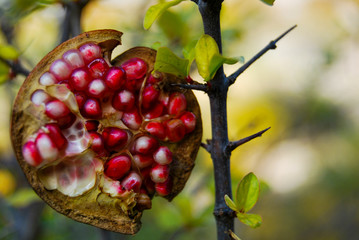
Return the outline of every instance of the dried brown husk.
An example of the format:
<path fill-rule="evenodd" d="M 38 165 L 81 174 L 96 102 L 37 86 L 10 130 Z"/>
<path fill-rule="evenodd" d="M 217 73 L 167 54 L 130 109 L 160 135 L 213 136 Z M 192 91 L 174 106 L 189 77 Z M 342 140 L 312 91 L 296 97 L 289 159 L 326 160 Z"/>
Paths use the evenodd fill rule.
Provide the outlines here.
<path fill-rule="evenodd" d="M 29 137 L 49 120 L 39 109 L 35 109 L 30 100 L 31 94 L 37 89 L 45 89 L 38 82 L 39 77 L 46 71 L 48 71 L 52 62 L 62 56 L 67 50 L 77 48 L 87 42 L 93 42 L 101 47 L 104 58 L 110 60 L 112 51 L 116 46 L 121 44 L 121 32 L 105 29 L 107 30 L 97 30 L 84 33 L 61 44 L 43 58 L 28 76 L 18 92 L 13 108 L 11 124 L 11 137 L 16 157 L 30 184 L 37 194 L 49 205 L 57 211 L 77 221 L 93 225 L 97 227 L 116 232 L 127 234 L 134 234 L 140 229 L 141 225 L 140 219 L 143 212 L 139 211 L 123 212 L 119 206 L 119 199 L 113 198 L 101 192 L 99 186 L 100 178 L 102 173 L 98 173 L 97 180 L 95 187 L 83 195 L 76 197 L 71 197 L 64 195 L 56 190 L 47 190 L 39 179 L 38 173 L 38 169 L 27 164 L 22 155 L 22 147 Z M 173 161 L 171 165 L 170 175 L 173 180 L 173 187 L 171 193 L 165 197 L 171 201 L 183 188 L 194 166 L 194 162 L 199 148 L 202 136 L 202 126 L 200 109 L 197 101 L 192 91 L 172 87 L 169 83 L 185 83 L 185 80 L 181 79 L 169 74 L 163 74 L 164 78 L 164 91 L 176 91 L 183 92 L 187 99 L 188 105 L 187 109 L 192 112 L 197 116 L 196 128 L 195 131 L 187 135 L 185 139 L 178 143 L 171 143 L 163 142 L 162 144 L 168 146 L 173 153 Z M 141 58 L 147 62 L 149 66 L 148 77 L 151 72 L 155 61 L 156 51 L 149 48 L 141 47 L 136 47 L 125 52 L 119 56 L 112 60 L 112 64 L 117 66 L 129 59 L 136 57 Z"/>

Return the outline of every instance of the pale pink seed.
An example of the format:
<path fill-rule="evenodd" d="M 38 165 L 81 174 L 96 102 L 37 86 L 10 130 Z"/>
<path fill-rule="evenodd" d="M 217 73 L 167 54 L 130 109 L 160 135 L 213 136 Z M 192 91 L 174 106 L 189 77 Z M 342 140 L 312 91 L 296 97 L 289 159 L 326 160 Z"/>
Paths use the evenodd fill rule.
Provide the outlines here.
<path fill-rule="evenodd" d="M 127 190 L 132 190 L 137 193 L 139 192 L 142 184 L 142 180 L 139 174 L 133 171 L 132 171 L 121 181 L 121 185 Z"/>
<path fill-rule="evenodd" d="M 122 122 L 129 128 L 134 130 L 138 130 L 140 127 L 142 123 L 142 118 L 138 112 L 136 108 L 133 109 L 133 110 L 129 112 L 125 112 L 122 117 Z"/>
<path fill-rule="evenodd" d="M 50 68 L 50 72 L 55 76 L 58 81 L 62 81 L 68 79 L 70 76 L 71 72 L 71 68 L 64 60 L 60 59 L 58 59 L 53 62 Z"/>
<path fill-rule="evenodd" d="M 80 52 L 76 49 L 73 49 L 69 50 L 63 54 L 63 58 L 67 64 L 71 66 L 73 70 L 79 68 L 84 67 L 85 64 Z"/>
<path fill-rule="evenodd" d="M 147 136 L 142 136 L 138 138 L 137 138 L 135 142 L 134 149 L 137 153 L 144 154 L 150 154 L 158 147 L 158 143 L 157 140 L 151 137 Z"/>
<path fill-rule="evenodd" d="M 125 89 L 115 93 L 112 100 L 112 105 L 116 110 L 123 111 L 130 111 L 133 107 L 135 103 L 135 97 L 133 93 Z"/>
<path fill-rule="evenodd" d="M 49 86 L 57 83 L 58 82 L 54 75 L 53 74 L 49 72 L 44 72 L 46 73 L 43 73 L 39 79 L 39 83 L 44 86 Z"/>
<path fill-rule="evenodd" d="M 133 156 L 133 161 L 134 161 L 136 166 L 140 169 L 142 169 L 152 165 L 154 161 L 151 155 L 148 156 L 148 155 L 137 154 Z"/>
<path fill-rule="evenodd" d="M 42 159 L 37 149 L 34 141 L 29 141 L 25 143 L 22 148 L 22 153 L 25 160 L 28 164 L 35 167 L 41 164 L 43 160 Z"/>
<path fill-rule="evenodd" d="M 171 163 L 172 161 L 172 153 L 168 147 L 164 146 L 161 146 L 153 153 L 153 157 L 154 161 L 161 165 L 166 165 Z"/>
<path fill-rule="evenodd" d="M 93 97 L 98 98 L 102 97 L 105 93 L 107 89 L 105 84 L 103 80 L 99 79 L 95 79 L 89 83 L 87 91 L 88 95 Z"/>
<path fill-rule="evenodd" d="M 35 105 L 39 106 L 48 102 L 52 99 L 50 95 L 48 95 L 45 91 L 40 89 L 41 90 L 36 90 L 31 96 L 31 100 Z"/>
<path fill-rule="evenodd" d="M 101 57 L 101 48 L 97 45 L 92 43 L 88 43 L 79 47 L 79 50 L 83 59 L 86 62 L 84 63 L 88 63 L 97 58 Z"/>
<path fill-rule="evenodd" d="M 45 104 L 45 114 L 50 118 L 55 120 L 67 116 L 70 112 L 69 108 L 62 102 L 61 101 L 56 99 L 57 100 L 53 100 Z"/>
<path fill-rule="evenodd" d="M 37 148 L 42 159 L 47 162 L 51 162 L 57 159 L 59 152 L 56 146 L 48 134 L 44 133 L 39 133 L 35 140 L 36 148 Z"/>
<path fill-rule="evenodd" d="M 85 90 L 92 79 L 89 73 L 85 69 L 81 68 L 82 69 L 76 69 L 71 75 L 70 80 L 69 78 L 69 83 L 73 89 L 80 91 L 81 91 Z"/>
<path fill-rule="evenodd" d="M 168 178 L 169 174 L 169 166 L 167 165 L 160 165 L 158 164 L 152 168 L 150 172 L 150 175 L 153 182 L 157 183 L 161 183 L 165 182 Z"/>

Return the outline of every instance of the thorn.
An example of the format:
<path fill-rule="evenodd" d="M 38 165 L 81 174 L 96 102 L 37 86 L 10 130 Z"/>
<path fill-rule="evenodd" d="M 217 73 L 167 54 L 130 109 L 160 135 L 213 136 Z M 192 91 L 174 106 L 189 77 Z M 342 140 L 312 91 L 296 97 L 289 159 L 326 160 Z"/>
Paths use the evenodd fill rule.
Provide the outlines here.
<path fill-rule="evenodd" d="M 260 137 L 267 131 L 272 127 L 269 127 L 261 131 L 249 136 L 239 140 L 238 141 L 230 142 L 228 147 L 230 152 L 231 152 L 237 148 L 238 147 L 258 137 Z"/>

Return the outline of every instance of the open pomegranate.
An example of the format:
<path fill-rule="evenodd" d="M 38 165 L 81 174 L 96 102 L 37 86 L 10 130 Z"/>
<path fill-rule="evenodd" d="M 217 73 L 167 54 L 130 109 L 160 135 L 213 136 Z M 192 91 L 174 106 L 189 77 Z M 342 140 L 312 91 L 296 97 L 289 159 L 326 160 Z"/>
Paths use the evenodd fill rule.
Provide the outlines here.
<path fill-rule="evenodd" d="M 114 30 L 98 30 L 82 34 L 61 44 L 41 60 L 25 81 L 18 94 L 13 108 L 11 132 L 13 145 L 18 161 L 31 185 L 40 197 L 57 211 L 75 220 L 113 231 L 129 234 L 134 234 L 139 230 L 142 211 L 150 208 L 153 196 L 161 196 L 170 200 L 182 190 L 194 165 L 194 160 L 201 142 L 202 132 L 201 116 L 199 106 L 192 91 L 173 87 L 170 83 L 186 83 L 185 79 L 180 79 L 172 75 L 152 71 L 157 51 L 143 47 L 136 47 L 111 60 L 112 50 L 121 43 L 122 33 Z"/>

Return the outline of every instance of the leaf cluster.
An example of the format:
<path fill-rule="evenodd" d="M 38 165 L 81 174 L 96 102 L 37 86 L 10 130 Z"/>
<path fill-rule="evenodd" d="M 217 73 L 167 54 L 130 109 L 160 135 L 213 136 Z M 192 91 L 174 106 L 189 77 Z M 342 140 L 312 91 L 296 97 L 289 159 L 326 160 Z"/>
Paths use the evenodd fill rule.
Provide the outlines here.
<path fill-rule="evenodd" d="M 237 188 L 235 202 L 227 195 L 225 195 L 225 201 L 228 207 L 234 211 L 235 211 L 237 218 L 243 223 L 253 228 L 256 228 L 260 226 L 262 222 L 262 219 L 260 215 L 246 213 L 252 209 L 258 200 L 260 189 L 259 182 L 257 178 L 253 173 L 249 173 L 239 183 Z"/>

